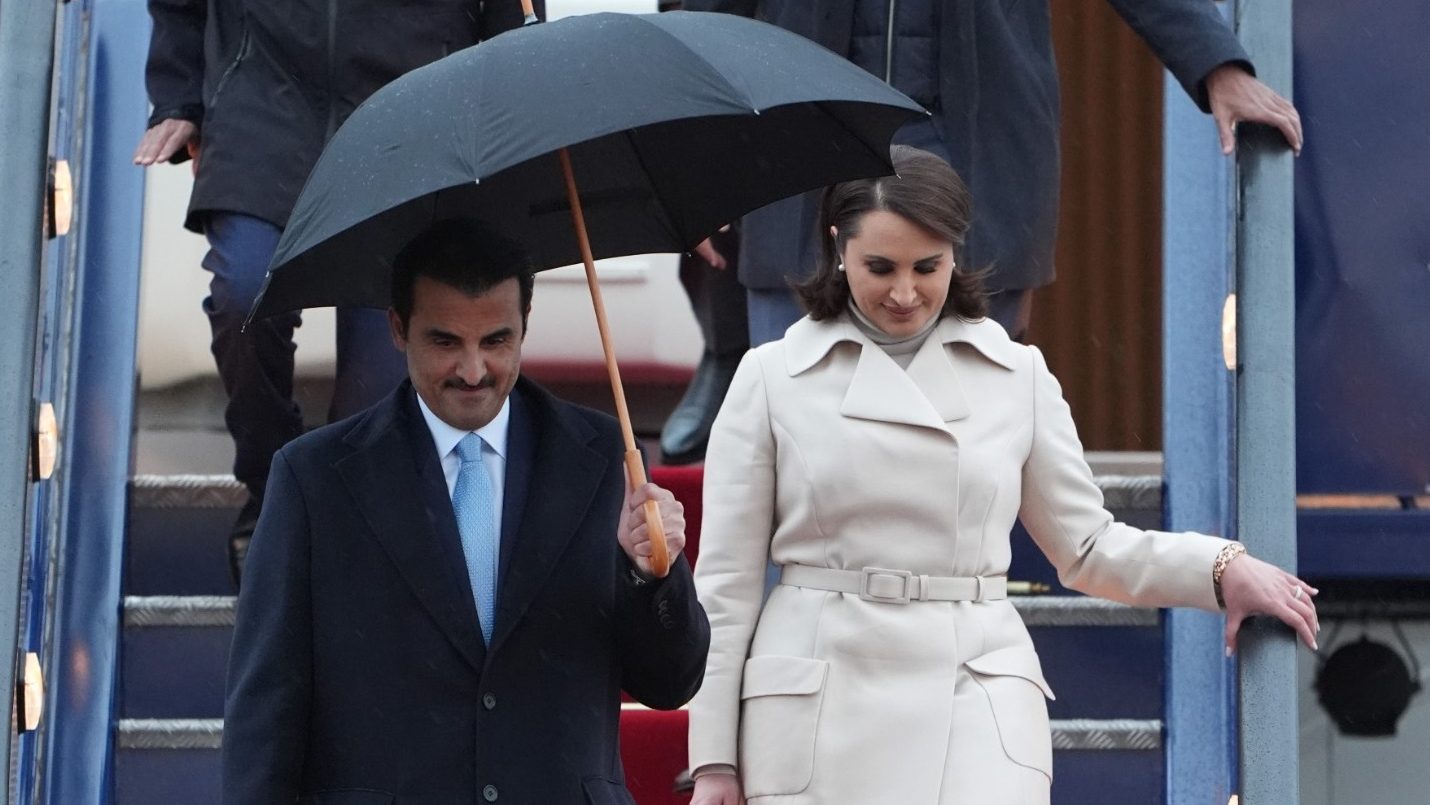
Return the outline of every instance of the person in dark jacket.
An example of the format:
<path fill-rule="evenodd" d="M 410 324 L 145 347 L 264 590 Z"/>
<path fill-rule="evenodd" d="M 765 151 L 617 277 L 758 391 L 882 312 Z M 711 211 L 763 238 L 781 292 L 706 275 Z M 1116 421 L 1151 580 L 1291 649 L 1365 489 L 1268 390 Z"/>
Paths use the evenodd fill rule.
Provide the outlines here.
<path fill-rule="evenodd" d="M 1051 283 L 1059 185 L 1059 96 L 1047 0 L 823 0 L 684 0 L 688 10 L 725 12 L 757 17 L 810 38 L 881 77 L 931 111 L 932 118 L 904 127 L 894 141 L 932 151 L 947 160 L 969 185 L 977 204 L 965 256 L 968 265 L 991 270 L 986 282 L 992 294 L 990 315 L 1018 339 L 1027 327 L 1032 289 Z M 1243 120 L 1277 127 L 1298 152 L 1302 139 L 1300 121 L 1292 105 L 1255 78 L 1250 60 L 1210 0 L 1109 0 L 1118 13 L 1143 37 L 1199 106 L 1215 115 L 1225 153 L 1233 150 L 1235 125 Z M 747 290 L 752 345 L 777 339 L 801 314 L 789 284 L 811 274 L 819 249 L 814 225 L 818 195 L 810 194 L 778 202 L 743 218 L 740 277 Z"/>
<path fill-rule="evenodd" d="M 557 399 L 519 374 L 533 281 L 520 248 L 479 226 L 457 221 L 428 230 L 395 259 L 391 329 L 405 353 L 410 379 L 363 414 L 307 433 L 278 451 L 239 600 L 229 667 L 222 756 L 223 802 L 227 805 L 471 805 L 475 803 L 634 805 L 624 781 L 618 738 L 622 689 L 649 707 L 674 709 L 688 701 L 702 683 L 710 631 L 685 557 L 683 509 L 670 493 L 650 483 L 628 493 L 619 426 L 608 416 Z M 674 562 L 665 578 L 652 578 L 643 502 L 657 500 Z"/>
<path fill-rule="evenodd" d="M 416 5 L 396 0 L 248 0 L 238 3 L 215 0 L 149 0 L 153 29 L 145 77 L 153 111 L 133 161 L 142 166 L 194 158 L 195 181 L 185 226 L 206 236 L 210 247 L 202 265 L 211 272 L 210 293 L 203 305 L 211 324 L 213 353 L 228 399 L 225 419 L 235 445 L 234 475 L 250 492 L 230 538 L 230 556 L 235 582 L 260 508 L 270 462 L 275 450 L 302 432 L 302 416 L 293 398 L 293 330 L 301 321 L 295 312 L 257 321 L 241 332 L 294 203 L 323 146 L 349 114 L 375 90 L 408 71 L 522 23 L 519 0 L 430 0 Z M 404 374 L 401 356 L 392 346 L 382 310 L 338 310 L 335 385 L 328 417 L 334 421 L 363 409 L 390 392 Z"/>

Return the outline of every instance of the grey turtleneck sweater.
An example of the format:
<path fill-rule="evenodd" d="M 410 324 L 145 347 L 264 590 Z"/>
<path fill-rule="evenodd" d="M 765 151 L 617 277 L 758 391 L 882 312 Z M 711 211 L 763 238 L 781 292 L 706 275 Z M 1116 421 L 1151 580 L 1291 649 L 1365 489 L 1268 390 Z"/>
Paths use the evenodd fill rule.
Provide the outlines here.
<path fill-rule="evenodd" d="M 858 329 L 874 343 L 884 350 L 902 369 L 907 370 L 917 352 L 937 325 L 941 317 L 935 315 L 916 333 L 903 337 L 892 336 L 882 330 L 860 310 L 850 299 L 849 307 L 851 320 Z"/>

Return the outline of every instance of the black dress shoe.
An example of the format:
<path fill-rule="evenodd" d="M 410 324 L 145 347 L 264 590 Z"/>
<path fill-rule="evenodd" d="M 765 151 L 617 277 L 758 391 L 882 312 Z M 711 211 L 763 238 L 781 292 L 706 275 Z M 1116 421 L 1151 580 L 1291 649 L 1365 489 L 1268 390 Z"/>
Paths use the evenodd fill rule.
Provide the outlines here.
<path fill-rule="evenodd" d="M 661 434 L 660 444 L 663 464 L 673 465 L 694 463 L 703 460 L 711 428 L 742 356 L 719 357 L 705 352 L 683 397 L 666 422 Z"/>
<path fill-rule="evenodd" d="M 251 539 L 256 527 L 262 504 L 262 499 L 251 495 L 241 510 L 229 534 L 228 547 L 228 557 L 230 573 L 236 589 L 240 586 L 241 577 Z"/>

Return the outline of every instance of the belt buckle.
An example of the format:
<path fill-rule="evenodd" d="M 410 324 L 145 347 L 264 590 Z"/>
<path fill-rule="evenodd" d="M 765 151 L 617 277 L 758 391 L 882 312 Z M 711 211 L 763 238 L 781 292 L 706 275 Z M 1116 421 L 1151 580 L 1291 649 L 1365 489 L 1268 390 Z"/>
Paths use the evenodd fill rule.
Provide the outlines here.
<path fill-rule="evenodd" d="M 872 602 L 904 605 L 910 603 L 910 580 L 913 574 L 908 571 L 867 567 L 862 569 L 859 596 L 861 600 Z M 871 588 L 871 582 L 877 577 L 895 578 L 901 580 L 900 591 L 897 595 L 887 595 Z"/>

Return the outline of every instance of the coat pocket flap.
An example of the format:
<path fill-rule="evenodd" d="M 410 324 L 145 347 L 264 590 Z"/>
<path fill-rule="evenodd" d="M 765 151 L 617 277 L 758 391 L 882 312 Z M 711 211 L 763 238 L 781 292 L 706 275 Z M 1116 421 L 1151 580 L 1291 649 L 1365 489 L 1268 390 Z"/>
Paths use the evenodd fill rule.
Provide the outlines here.
<path fill-rule="evenodd" d="M 776 695 L 805 695 L 817 693 L 823 686 L 829 664 L 821 660 L 788 656 L 761 656 L 751 658 L 745 661 L 742 688 L 742 699 Z"/>
<path fill-rule="evenodd" d="M 1016 676 L 1027 680 L 1038 686 L 1049 700 L 1055 700 L 1055 695 L 1043 676 L 1039 659 L 1035 651 L 1031 648 L 1015 646 L 989 652 L 966 661 L 965 665 L 973 672 L 987 676 Z"/>

